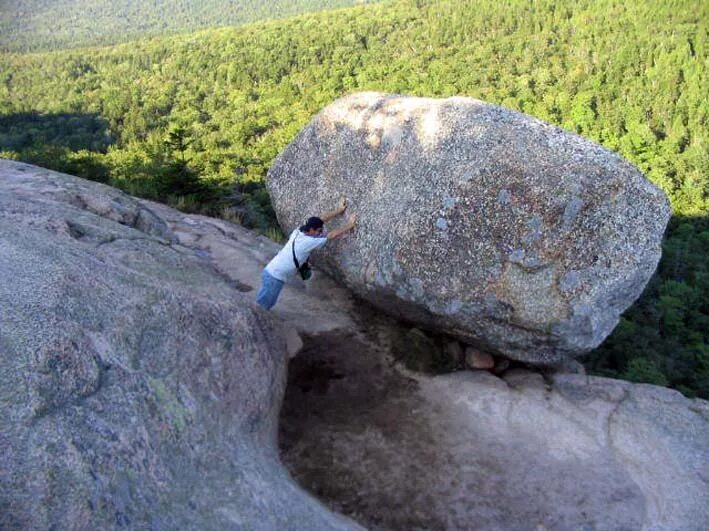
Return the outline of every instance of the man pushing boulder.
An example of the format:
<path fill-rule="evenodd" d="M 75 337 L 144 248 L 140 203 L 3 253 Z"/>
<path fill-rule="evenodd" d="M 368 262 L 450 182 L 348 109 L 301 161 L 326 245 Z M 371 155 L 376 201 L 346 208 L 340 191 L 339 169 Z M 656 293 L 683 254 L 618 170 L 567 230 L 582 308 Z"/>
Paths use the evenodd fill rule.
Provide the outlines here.
<path fill-rule="evenodd" d="M 354 214 L 349 216 L 347 223 L 341 228 L 326 232 L 324 224 L 344 212 L 346 208 L 346 201 L 342 197 L 337 208 L 318 217 L 310 217 L 305 224 L 296 229 L 291 233 L 287 242 L 275 257 L 267 264 L 262 273 L 262 283 L 256 299 L 257 303 L 266 309 L 270 309 L 275 305 L 284 284 L 294 273 L 298 272 L 303 279 L 307 280 L 311 274 L 308 260 L 311 252 L 324 246 L 328 241 L 339 237 L 349 231 L 355 226 L 356 218 Z"/>

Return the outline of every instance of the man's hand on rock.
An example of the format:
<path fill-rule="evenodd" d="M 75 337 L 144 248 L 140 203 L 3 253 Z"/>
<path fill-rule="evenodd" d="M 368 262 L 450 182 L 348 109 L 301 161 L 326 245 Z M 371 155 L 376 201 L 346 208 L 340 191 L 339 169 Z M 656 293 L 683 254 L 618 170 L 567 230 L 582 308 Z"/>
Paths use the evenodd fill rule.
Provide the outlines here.
<path fill-rule="evenodd" d="M 345 196 L 341 196 L 335 209 L 331 211 L 324 213 L 320 216 L 322 220 L 326 223 L 344 212 L 347 206 L 346 200 Z"/>
<path fill-rule="evenodd" d="M 340 228 L 330 231 L 327 235 L 327 239 L 334 239 L 339 237 L 354 228 L 356 221 L 356 214 L 351 214 L 348 218 L 347 223 Z"/>
<path fill-rule="evenodd" d="M 339 200 L 338 205 L 336 209 L 338 213 L 338 214 L 342 214 L 346 209 L 347 205 L 345 196 L 341 196 Z"/>

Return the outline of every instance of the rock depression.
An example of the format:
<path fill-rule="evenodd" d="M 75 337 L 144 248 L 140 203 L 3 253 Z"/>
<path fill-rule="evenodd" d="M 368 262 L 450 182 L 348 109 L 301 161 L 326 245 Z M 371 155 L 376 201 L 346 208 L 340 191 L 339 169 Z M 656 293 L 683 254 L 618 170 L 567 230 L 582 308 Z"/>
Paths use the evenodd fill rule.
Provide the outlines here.
<path fill-rule="evenodd" d="M 572 358 L 597 346 L 614 328 L 621 313 L 639 296 L 659 261 L 663 233 L 671 212 L 666 196 L 629 163 L 613 153 L 578 136 L 519 113 L 468 98 L 428 99 L 362 92 L 336 101 L 318 114 L 277 159 L 268 175 L 268 188 L 280 223 L 287 233 L 309 216 L 331 209 L 341 193 L 348 198 L 351 211 L 359 215 L 355 236 L 334 245 L 319 263 L 361 297 L 400 319 L 450 334 L 487 351 L 530 363 L 549 364 Z"/>

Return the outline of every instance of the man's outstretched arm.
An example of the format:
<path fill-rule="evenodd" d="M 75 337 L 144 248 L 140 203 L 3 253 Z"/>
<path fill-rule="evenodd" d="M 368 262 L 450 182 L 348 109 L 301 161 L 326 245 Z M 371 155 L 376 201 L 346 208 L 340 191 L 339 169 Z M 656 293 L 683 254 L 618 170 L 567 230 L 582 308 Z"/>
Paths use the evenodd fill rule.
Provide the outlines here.
<path fill-rule="evenodd" d="M 347 224 L 340 228 L 332 230 L 327 233 L 327 238 L 328 240 L 337 238 L 354 228 L 356 221 L 356 216 L 357 215 L 353 214 L 349 216 Z"/>
<path fill-rule="evenodd" d="M 320 216 L 322 220 L 326 223 L 344 212 L 346 208 L 346 200 L 344 196 L 340 198 L 337 207 L 333 210 L 325 213 Z"/>

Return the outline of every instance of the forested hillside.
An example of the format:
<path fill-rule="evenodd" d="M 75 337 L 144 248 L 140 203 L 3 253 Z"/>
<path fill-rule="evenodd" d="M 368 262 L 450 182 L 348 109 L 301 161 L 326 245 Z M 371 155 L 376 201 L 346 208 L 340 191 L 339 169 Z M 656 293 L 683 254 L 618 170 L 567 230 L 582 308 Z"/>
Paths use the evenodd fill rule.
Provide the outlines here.
<path fill-rule="evenodd" d="M 319 109 L 341 95 L 356 90 L 376 90 L 428 96 L 466 95 L 516 109 L 586 136 L 627 157 L 670 196 L 674 210 L 659 270 L 641 299 L 626 314 L 612 336 L 588 358 L 587 366 L 597 373 L 673 386 L 688 394 L 709 398 L 709 271 L 709 229 L 707 199 L 709 156 L 708 2 L 701 0 L 650 1 L 584 0 L 574 2 L 511 0 L 441 1 L 403 0 L 277 21 L 116 46 L 112 48 L 33 55 L 5 55 L 0 62 L 0 149 L 3 155 L 107 182 L 135 194 L 167 201 L 179 207 L 228 216 L 275 235 L 273 215 L 262 181 L 272 160 Z"/>
<path fill-rule="evenodd" d="M 378 0 L 152 0 L 148 2 L 140 0 L 8 0 L 0 2 L 0 50 L 22 52 L 119 43 L 144 37 L 169 34 L 211 27 L 240 25 L 249 22 L 286 17 L 302 13 L 355 5 Z"/>

